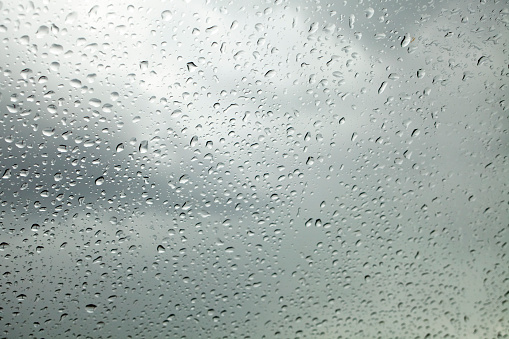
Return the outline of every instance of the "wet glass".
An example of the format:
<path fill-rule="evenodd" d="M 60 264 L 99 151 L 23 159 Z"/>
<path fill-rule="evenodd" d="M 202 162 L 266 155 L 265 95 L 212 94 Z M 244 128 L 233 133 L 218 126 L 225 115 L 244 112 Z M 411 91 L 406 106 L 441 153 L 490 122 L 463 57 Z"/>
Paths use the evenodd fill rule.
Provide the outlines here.
<path fill-rule="evenodd" d="M 0 2 L 0 285 L 0 338 L 509 338 L 508 181 L 509 6 L 506 1 L 236 1 L 48 1 L 5 0 Z"/>

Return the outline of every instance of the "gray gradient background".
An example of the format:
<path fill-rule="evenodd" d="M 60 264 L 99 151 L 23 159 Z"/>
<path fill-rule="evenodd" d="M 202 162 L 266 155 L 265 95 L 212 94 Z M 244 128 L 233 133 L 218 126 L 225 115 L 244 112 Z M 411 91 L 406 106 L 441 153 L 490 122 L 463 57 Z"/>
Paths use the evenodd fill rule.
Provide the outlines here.
<path fill-rule="evenodd" d="M 180 1 L 166 2 L 80 1 L 3 1 L 0 11 L 1 102 L 0 261 L 0 337 L 163 338 L 444 338 L 489 338 L 509 336 L 508 317 L 508 122 L 507 109 L 508 79 L 509 7 L 505 1 L 414 1 L 242 2 Z"/>

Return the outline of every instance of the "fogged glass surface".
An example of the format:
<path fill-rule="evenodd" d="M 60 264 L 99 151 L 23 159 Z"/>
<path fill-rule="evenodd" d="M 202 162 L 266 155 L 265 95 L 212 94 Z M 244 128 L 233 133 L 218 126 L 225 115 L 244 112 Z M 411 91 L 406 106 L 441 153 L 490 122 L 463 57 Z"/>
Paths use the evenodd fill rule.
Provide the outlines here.
<path fill-rule="evenodd" d="M 509 5 L 504 1 L 204 1 L 39 1 L 11 0 L 0 2 L 0 256 L 0 337 L 10 338 L 509 338 L 508 184 Z"/>

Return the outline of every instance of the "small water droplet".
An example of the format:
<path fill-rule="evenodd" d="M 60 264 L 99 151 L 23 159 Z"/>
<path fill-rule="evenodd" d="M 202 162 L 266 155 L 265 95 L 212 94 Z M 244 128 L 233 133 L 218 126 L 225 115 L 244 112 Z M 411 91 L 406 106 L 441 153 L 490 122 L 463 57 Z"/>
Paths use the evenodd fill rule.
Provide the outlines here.
<path fill-rule="evenodd" d="M 210 34 L 214 34 L 218 32 L 219 30 L 219 28 L 215 25 L 210 27 L 209 26 L 206 30 L 205 29 L 206 33 Z"/>
<path fill-rule="evenodd" d="M 39 27 L 36 33 L 36 37 L 38 38 L 42 38 L 49 33 L 49 28 L 47 26 L 43 25 Z"/>
<path fill-rule="evenodd" d="M 81 81 L 78 79 L 74 79 L 70 80 L 70 86 L 74 88 L 80 88 L 82 85 Z"/>
<path fill-rule="evenodd" d="M 197 66 L 194 62 L 189 62 L 188 61 L 187 66 L 188 71 L 192 72 L 196 70 Z"/>
<path fill-rule="evenodd" d="M 42 134 L 49 137 L 54 135 L 55 131 L 55 129 L 50 127 L 49 127 L 47 128 L 46 128 L 42 130 Z"/>
<path fill-rule="evenodd" d="M 170 21 L 172 18 L 172 12 L 170 10 L 166 10 L 161 13 L 161 18 L 165 21 Z"/>
<path fill-rule="evenodd" d="M 410 35 L 407 32 L 403 38 L 401 42 L 401 47 L 407 47 L 410 43 L 412 39 Z"/>
<path fill-rule="evenodd" d="M 101 106 L 101 100 L 100 100 L 96 98 L 93 98 L 89 100 L 89 105 L 93 107 L 96 107 L 97 108 Z"/>
<path fill-rule="evenodd" d="M 102 177 L 100 177 L 95 180 L 95 184 L 98 186 L 99 186 L 103 185 L 105 181 L 104 177 L 100 176 Z"/>
<path fill-rule="evenodd" d="M 355 15 L 353 14 L 351 14 L 349 18 L 349 25 L 350 29 L 354 29 L 355 19 Z"/>
<path fill-rule="evenodd" d="M 63 53 L 63 46 L 62 46 L 58 44 L 52 44 L 49 51 L 50 51 L 51 54 L 58 55 L 62 53 Z"/>
<path fill-rule="evenodd" d="M 266 72 L 265 75 L 266 78 L 271 78 L 275 76 L 276 72 L 274 70 L 270 70 Z"/>
<path fill-rule="evenodd" d="M 370 19 L 374 14 L 374 9 L 370 7 L 366 9 L 365 12 L 366 18 Z"/>
<path fill-rule="evenodd" d="M 147 153 L 148 151 L 148 141 L 146 140 L 144 140 L 140 142 L 139 149 L 140 153 Z"/>

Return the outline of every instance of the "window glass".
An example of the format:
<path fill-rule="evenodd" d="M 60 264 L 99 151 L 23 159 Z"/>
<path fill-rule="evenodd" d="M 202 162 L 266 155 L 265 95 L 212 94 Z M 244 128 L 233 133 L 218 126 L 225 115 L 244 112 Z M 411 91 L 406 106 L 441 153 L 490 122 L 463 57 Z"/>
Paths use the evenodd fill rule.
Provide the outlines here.
<path fill-rule="evenodd" d="M 335 1 L 190 1 L 6 0 L 0 2 L 0 318 L 1 338 L 508 338 L 509 263 L 508 258 L 508 155 L 509 7 L 506 1 Z"/>

